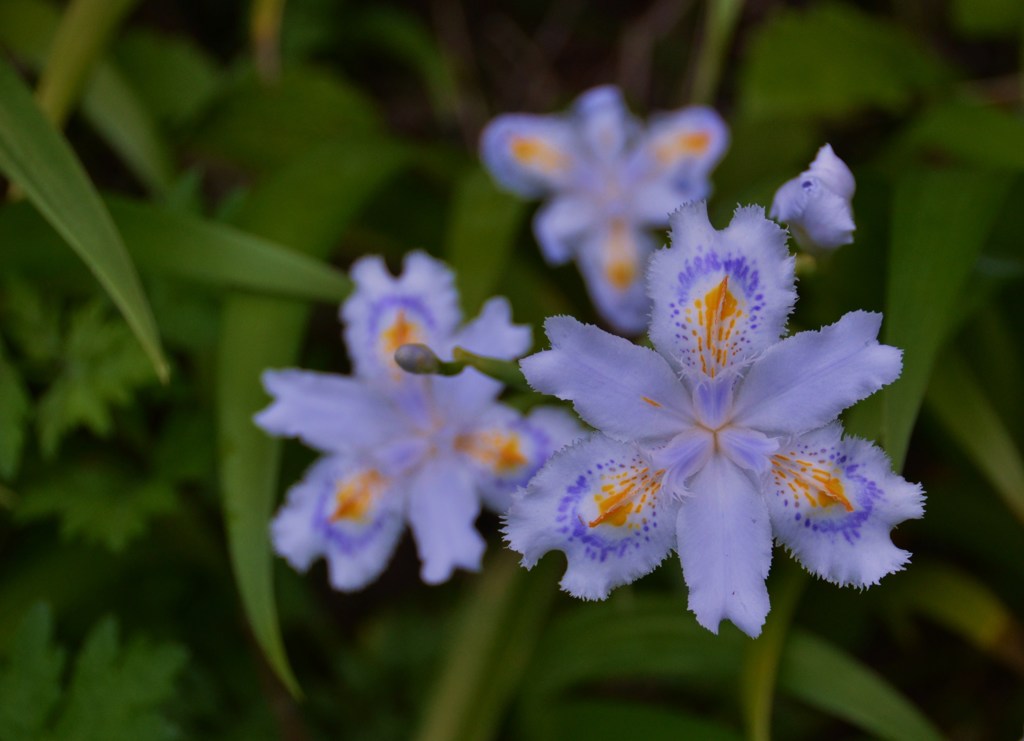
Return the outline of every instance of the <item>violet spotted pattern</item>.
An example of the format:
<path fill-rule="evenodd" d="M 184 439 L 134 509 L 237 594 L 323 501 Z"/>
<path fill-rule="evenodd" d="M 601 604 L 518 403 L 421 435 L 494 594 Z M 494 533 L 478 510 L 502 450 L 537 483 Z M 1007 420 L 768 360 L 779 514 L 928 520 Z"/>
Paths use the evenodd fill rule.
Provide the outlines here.
<path fill-rule="evenodd" d="M 534 232 L 546 261 L 556 265 L 575 259 L 599 314 L 616 330 L 634 334 L 645 328 L 650 306 L 644 287 L 644 267 L 657 245 L 650 229 L 667 227 L 669 214 L 685 202 L 706 197 L 710 191 L 708 176 L 728 146 L 728 131 L 722 119 L 710 108 L 696 106 L 653 116 L 646 128 L 630 115 L 617 88 L 604 85 L 580 95 L 568 115 L 505 114 L 494 119 L 481 134 L 481 158 L 497 183 L 520 196 L 547 198 L 534 220 Z"/>
<path fill-rule="evenodd" d="M 795 299 L 793 261 L 786 248 L 786 233 L 755 207 L 739 208 L 729 226 L 720 232 L 711 227 L 703 202 L 683 206 L 672 218 L 671 247 L 655 253 L 648 272 L 648 291 L 653 304 L 649 330 L 653 351 L 568 317 L 552 317 L 545 326 L 552 348 L 521 360 L 521 368 L 534 389 L 571 401 L 579 415 L 599 432 L 556 454 L 515 498 L 506 519 L 506 539 L 528 568 L 549 550 L 562 550 L 569 561 L 562 588 L 581 598 L 602 599 L 614 588 L 650 572 L 675 548 L 689 589 L 689 606 L 700 624 L 716 633 L 721 620 L 729 620 L 750 636 L 758 636 L 770 607 L 766 584 L 775 539 L 813 573 L 838 584 L 864 587 L 905 566 L 910 554 L 891 543 L 890 532 L 897 523 L 923 515 L 922 489 L 894 474 L 883 451 L 868 442 L 844 436 L 836 419 L 841 411 L 896 379 L 901 371 L 901 351 L 877 342 L 881 315 L 851 311 L 830 326 L 782 338 Z"/>
<path fill-rule="evenodd" d="M 327 560 L 331 585 L 340 590 L 358 590 L 378 577 L 387 564 L 407 524 L 411 526 L 422 564 L 421 577 L 428 583 L 444 582 L 456 568 L 478 570 L 485 543 L 474 524 L 483 504 L 503 513 L 513 489 L 527 482 L 552 453 L 579 433 L 577 422 L 561 410 L 538 408 L 525 417 L 496 400 L 503 386 L 471 369 L 450 378 L 406 374 L 394 361 L 395 349 L 410 342 L 426 343 L 444 355 L 457 345 L 481 354 L 510 359 L 528 350 L 531 340 L 529 328 L 511 324 L 509 304 L 499 297 L 488 301 L 477 318 L 462 326 L 452 274 L 443 264 L 417 251 L 406 256 L 402 276 L 392 277 L 379 257 L 362 258 L 351 268 L 356 290 L 342 307 L 346 343 L 355 374 L 350 377 L 292 369 L 264 372 L 264 385 L 274 400 L 254 421 L 273 436 L 296 437 L 324 454 L 288 492 L 288 497 L 270 525 L 274 549 L 302 572 L 321 556 Z"/>

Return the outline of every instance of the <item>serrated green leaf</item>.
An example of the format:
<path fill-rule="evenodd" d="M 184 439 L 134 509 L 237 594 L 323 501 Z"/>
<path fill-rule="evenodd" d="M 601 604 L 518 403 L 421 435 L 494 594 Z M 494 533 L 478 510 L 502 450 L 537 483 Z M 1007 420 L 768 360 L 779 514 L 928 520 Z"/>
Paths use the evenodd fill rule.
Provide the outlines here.
<path fill-rule="evenodd" d="M 169 483 L 159 480 L 142 480 L 114 467 L 90 461 L 58 472 L 45 479 L 26 488 L 16 510 L 16 517 L 22 521 L 56 518 L 60 520 L 62 537 L 101 545 L 114 552 L 122 551 L 128 543 L 144 534 L 152 519 L 173 509 L 177 497 Z"/>
<path fill-rule="evenodd" d="M 939 741 L 943 736 L 924 715 L 907 700 L 897 688 L 853 657 L 822 639 L 802 631 L 793 631 L 783 651 L 778 678 L 779 689 L 826 713 L 849 722 L 875 738 L 887 741 Z"/>
<path fill-rule="evenodd" d="M 1009 176 L 977 171 L 925 171 L 908 173 L 898 180 L 894 196 L 885 321 L 883 332 L 886 342 L 904 350 L 902 376 L 884 391 L 884 443 L 897 471 L 902 468 L 910 436 L 938 351 L 959 319 L 964 287 L 1010 185 Z"/>
<path fill-rule="evenodd" d="M 61 695 L 61 677 L 65 659 L 63 651 L 53 645 L 53 614 L 48 605 L 36 603 L 23 618 L 8 655 L 0 659 L 0 737 L 6 741 L 38 741 L 49 718 Z"/>
<path fill-rule="evenodd" d="M 80 164 L 67 144 L 44 117 L 15 73 L 6 62 L 0 65 L 0 167 L 25 193 L 32 202 L 90 268 L 118 306 L 161 378 L 167 376 L 167 365 L 160 348 L 157 330 L 137 276 L 117 230 Z"/>
<path fill-rule="evenodd" d="M 491 296 L 506 266 L 525 212 L 525 205 L 521 200 L 497 189 L 487 172 L 475 168 L 458 182 L 453 198 L 444 249 L 444 257 L 455 269 L 457 286 L 467 315 L 474 315 L 486 299 Z"/>
<path fill-rule="evenodd" d="M 60 440 L 67 432 L 84 425 L 99 436 L 105 436 L 111 429 L 110 406 L 125 405 L 131 400 L 136 389 L 153 380 L 150 366 L 123 324 L 109 317 L 104 302 L 93 301 L 80 308 L 72 315 L 62 354 L 60 374 L 39 400 L 36 419 L 41 449 L 45 456 L 54 456 Z"/>
<path fill-rule="evenodd" d="M 225 302 L 219 351 L 216 401 L 221 485 L 232 564 L 245 611 L 258 642 L 273 669 L 293 693 L 299 692 L 281 640 L 273 593 L 272 556 L 266 527 L 276 499 L 280 443 L 256 428 L 251 417 L 268 402 L 259 378 L 265 368 L 294 365 L 308 313 L 307 307 L 275 299 L 238 296 Z M 404 152 L 387 143 L 353 140 L 322 145 L 289 165 L 251 192 L 238 211 L 238 224 L 254 234 L 266 236 L 314 257 L 326 257 L 358 209 L 405 161 Z"/>
<path fill-rule="evenodd" d="M 3 344 L 0 342 L 0 479 L 10 479 L 16 474 L 19 465 L 25 437 L 25 430 L 30 408 L 30 397 L 19 372 L 6 358 Z"/>
<path fill-rule="evenodd" d="M 840 118 L 867 108 L 897 111 L 905 109 L 914 96 L 937 87 L 945 76 L 943 65 L 914 35 L 876 16 L 869 15 L 848 4 L 817 3 L 800 10 L 785 10 L 759 27 L 748 51 L 741 76 L 741 109 L 749 117 L 775 117 L 783 119 L 814 117 Z"/>
<path fill-rule="evenodd" d="M 979 469 L 1014 515 L 1024 524 L 1024 460 L 1009 431 L 972 372 L 959 355 L 949 351 L 935 365 L 926 395 L 926 402 L 948 434 Z"/>
<path fill-rule="evenodd" d="M 122 647 L 119 642 L 117 623 L 111 618 L 107 618 L 94 627 L 77 657 L 75 667 L 59 717 L 46 741 L 169 741 L 178 737 L 177 729 L 159 707 L 173 695 L 176 677 L 185 664 L 186 653 L 177 646 L 136 640 Z"/>

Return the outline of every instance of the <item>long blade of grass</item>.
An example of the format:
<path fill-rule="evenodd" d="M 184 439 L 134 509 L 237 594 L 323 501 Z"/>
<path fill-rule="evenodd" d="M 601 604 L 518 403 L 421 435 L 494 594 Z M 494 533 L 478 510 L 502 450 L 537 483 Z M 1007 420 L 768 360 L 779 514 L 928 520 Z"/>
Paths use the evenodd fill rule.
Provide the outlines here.
<path fill-rule="evenodd" d="M 257 641 L 275 672 L 294 695 L 300 692 L 281 639 L 273 589 L 272 558 L 267 528 L 277 493 L 280 442 L 264 434 L 252 424 L 252 415 L 268 403 L 259 379 L 264 368 L 294 365 L 309 312 L 306 306 L 269 298 L 237 296 L 226 301 L 217 368 L 217 407 L 221 484 L 230 555 L 243 606 Z M 236 222 L 254 234 L 271 238 L 313 257 L 325 258 L 360 206 L 404 163 L 404 154 L 391 143 L 348 141 L 316 148 L 284 168 L 251 193 Z"/>
<path fill-rule="evenodd" d="M 168 371 L 150 308 L 121 238 L 98 194 L 69 146 L 39 110 L 28 91 L 8 64 L 0 62 L 0 169 L 21 188 L 28 198 L 89 267 L 119 308 L 162 379 L 166 378 Z"/>

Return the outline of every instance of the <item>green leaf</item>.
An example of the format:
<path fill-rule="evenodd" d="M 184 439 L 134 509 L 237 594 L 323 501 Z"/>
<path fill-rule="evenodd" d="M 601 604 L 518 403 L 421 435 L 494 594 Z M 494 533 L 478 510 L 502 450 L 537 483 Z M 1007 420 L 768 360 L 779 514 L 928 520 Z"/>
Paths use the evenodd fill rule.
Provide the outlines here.
<path fill-rule="evenodd" d="M 783 11 L 759 27 L 751 43 L 741 75 L 741 109 L 748 116 L 783 118 L 822 117 L 838 119 L 866 108 L 875 108 L 894 112 L 904 110 L 916 95 L 936 88 L 945 76 L 944 67 L 936 56 L 924 47 L 916 36 L 875 16 L 871 16 L 848 4 L 816 3 L 806 9 Z"/>
<path fill-rule="evenodd" d="M 949 6 L 952 22 L 959 31 L 965 35 L 978 37 L 999 36 L 1012 36 L 1020 33 L 1021 25 L 1024 21 L 1024 6 L 1017 0 L 953 0 Z"/>
<path fill-rule="evenodd" d="M 59 717 L 47 737 L 48 741 L 163 741 L 178 738 L 177 729 L 160 708 L 173 695 L 176 677 L 186 662 L 186 653 L 177 646 L 136 640 L 122 647 L 119 642 L 117 623 L 111 618 L 107 618 L 94 627 L 77 657 L 75 667 Z"/>
<path fill-rule="evenodd" d="M 112 552 L 120 552 L 132 541 L 143 535 L 153 518 L 173 510 L 176 500 L 175 492 L 166 481 L 141 479 L 115 467 L 93 461 L 81 461 L 79 466 L 65 468 L 26 488 L 16 510 L 16 516 L 21 522 L 57 517 L 60 521 L 62 537 L 69 541 L 75 539 L 104 546 Z"/>
<path fill-rule="evenodd" d="M 884 443 L 897 471 L 902 468 L 910 436 L 939 349 L 960 317 L 964 287 L 1010 185 L 1009 177 L 993 173 L 973 171 L 923 171 L 908 173 L 898 180 L 894 196 L 884 337 L 886 342 L 904 350 L 902 377 L 884 391 Z"/>
<path fill-rule="evenodd" d="M 505 269 L 525 213 L 525 204 L 519 199 L 497 189 L 489 175 L 481 169 L 475 169 L 458 182 L 450 213 L 444 252 L 445 259 L 455 268 L 457 286 L 467 315 L 474 315 L 486 299 L 491 296 Z"/>
<path fill-rule="evenodd" d="M 902 611 L 913 611 L 928 617 L 965 640 L 1020 672 L 1024 672 L 1024 632 L 1010 610 L 998 595 L 973 575 L 948 564 L 914 562 L 914 567 L 899 577 L 899 589 L 889 590 L 886 594 L 892 607 Z"/>
<path fill-rule="evenodd" d="M 943 735 L 900 692 L 872 670 L 828 642 L 802 631 L 794 631 L 784 649 L 778 677 L 779 689 L 824 712 L 853 724 L 874 738 L 890 741 L 939 741 Z"/>
<path fill-rule="evenodd" d="M 995 170 L 1024 170 L 1024 123 L 1019 117 L 992 106 L 975 102 L 955 101 L 935 107 L 914 120 L 899 146 L 901 152 L 918 152 L 934 160 L 937 155 L 945 155 L 967 164 Z"/>
<path fill-rule="evenodd" d="M 11 479 L 16 473 L 20 462 L 25 436 L 25 429 L 30 409 L 30 399 L 24 383 L 17 369 L 7 361 L 2 343 L 0 343 L 0 479 Z"/>
<path fill-rule="evenodd" d="M 40 77 L 36 96 L 40 107 L 50 121 L 60 128 L 77 101 L 80 92 L 95 61 L 101 56 L 108 40 L 138 0 L 71 0 L 61 17 L 52 41 L 46 64 Z"/>
<path fill-rule="evenodd" d="M 53 645 L 53 611 L 45 604 L 36 604 L 24 617 L 7 656 L 0 660 L 0 730 L 0 739 L 7 741 L 37 741 L 61 695 L 60 681 L 65 659 L 63 651 Z"/>
<path fill-rule="evenodd" d="M 86 263 L 122 312 L 161 378 L 167 377 L 167 366 L 160 347 L 156 327 L 137 276 L 118 233 L 97 194 L 70 148 L 44 117 L 19 79 L 5 62 L 0 67 L 0 169 L 22 188 L 28 198 Z"/>
<path fill-rule="evenodd" d="M 350 135 L 364 135 L 380 128 L 379 121 L 371 103 L 357 90 L 338 77 L 315 68 L 293 65 L 284 70 L 280 79 L 269 86 L 260 82 L 251 71 L 245 70 L 217 99 L 194 137 L 193 144 L 201 150 L 257 171 L 266 171 L 282 166 L 321 144 Z"/>
<path fill-rule="evenodd" d="M 308 314 L 305 306 L 274 299 L 238 296 L 226 301 L 218 356 L 217 407 L 220 478 L 231 559 L 242 602 L 256 638 L 273 669 L 293 693 L 299 692 L 281 641 L 273 593 L 272 558 L 266 527 L 276 499 L 280 444 L 253 425 L 251 416 L 268 403 L 259 379 L 264 369 L 294 365 Z M 388 143 L 351 140 L 325 144 L 303 156 L 254 189 L 239 209 L 238 224 L 250 232 L 271 238 L 316 257 L 325 258 L 365 201 L 405 163 L 405 154 Z"/>
<path fill-rule="evenodd" d="M 108 434 L 112 425 L 110 406 L 130 403 L 136 389 L 153 380 L 147 360 L 122 324 L 109 317 L 104 302 L 96 300 L 79 309 L 73 314 L 61 358 L 61 373 L 38 402 L 37 423 L 41 448 L 45 456 L 55 455 L 60 440 L 66 433 L 83 424 L 100 437 Z"/>
<path fill-rule="evenodd" d="M 949 435 L 980 470 L 1013 514 L 1024 524 L 1024 462 L 1011 434 L 970 369 L 959 355 L 949 351 L 935 365 L 927 392 L 926 400 L 929 407 Z"/>
<path fill-rule="evenodd" d="M 551 708 L 553 739 L 586 739 L 590 741 L 618 741 L 631 738 L 642 738 L 646 741 L 679 741 L 683 739 L 699 739 L 703 741 L 741 741 L 744 737 L 735 730 L 702 717 L 645 703 L 606 699 L 594 700 L 573 700 L 569 699 Z"/>

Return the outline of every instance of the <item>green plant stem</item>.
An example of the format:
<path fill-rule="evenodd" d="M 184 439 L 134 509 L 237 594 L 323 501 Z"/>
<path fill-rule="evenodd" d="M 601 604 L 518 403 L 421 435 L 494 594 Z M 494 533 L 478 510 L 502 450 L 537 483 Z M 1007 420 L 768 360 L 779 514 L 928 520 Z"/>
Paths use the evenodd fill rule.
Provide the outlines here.
<path fill-rule="evenodd" d="M 741 700 L 748 737 L 752 741 L 770 741 L 773 700 L 780 659 L 799 597 L 807 580 L 807 573 L 789 561 L 782 563 L 780 576 L 773 591 L 772 608 L 761 636 L 749 646 L 740 677 Z"/>
<path fill-rule="evenodd" d="M 696 63 L 691 98 L 696 103 L 709 104 L 713 103 L 720 80 L 722 67 L 743 6 L 743 0 L 707 0 L 705 12 L 705 24 L 700 49 Z"/>
<path fill-rule="evenodd" d="M 265 83 L 274 82 L 279 78 L 281 70 L 280 36 L 286 0 L 253 0 L 250 18 L 250 36 L 255 67 L 260 78 Z"/>
<path fill-rule="evenodd" d="M 71 0 L 59 23 L 46 64 L 42 72 L 36 92 L 37 101 L 45 114 L 58 128 L 62 127 L 79 96 L 95 61 L 100 57 L 113 33 L 138 0 Z"/>

